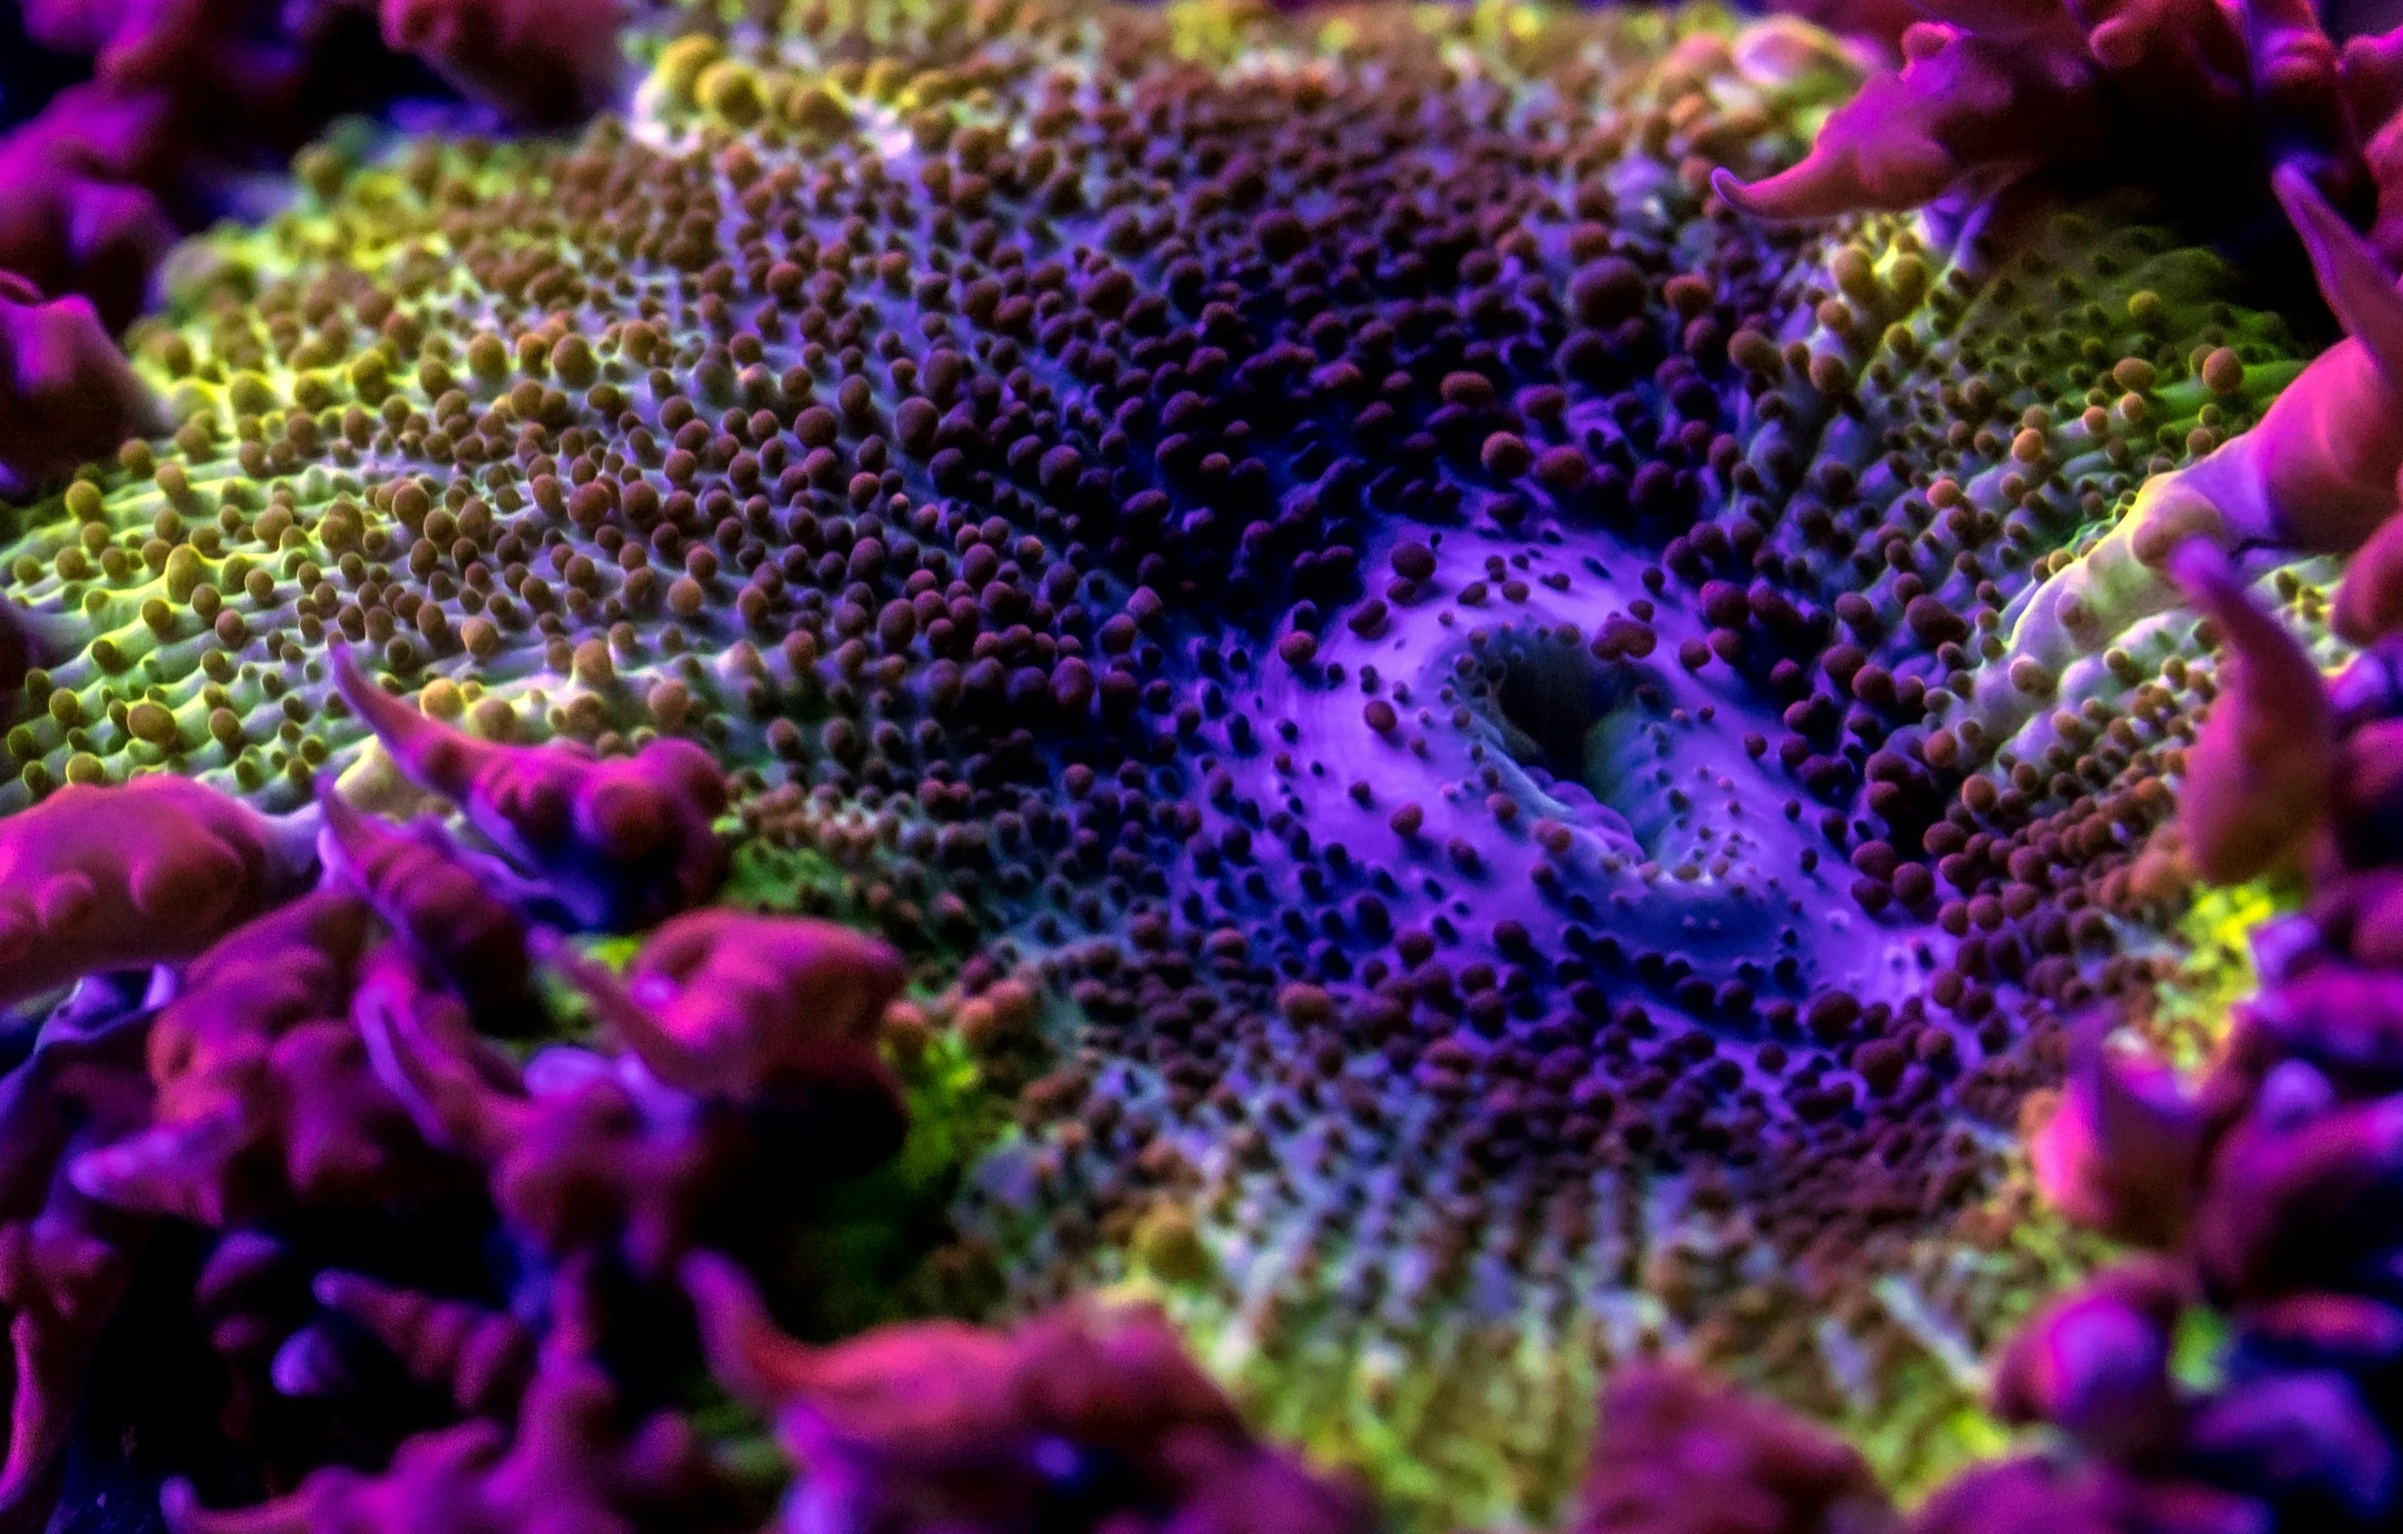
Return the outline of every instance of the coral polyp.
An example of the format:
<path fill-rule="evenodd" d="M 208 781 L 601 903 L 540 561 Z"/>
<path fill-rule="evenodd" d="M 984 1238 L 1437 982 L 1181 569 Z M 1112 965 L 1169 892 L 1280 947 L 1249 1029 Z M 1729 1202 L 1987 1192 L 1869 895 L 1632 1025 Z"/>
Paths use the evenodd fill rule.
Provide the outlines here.
<path fill-rule="evenodd" d="M 2397 689 L 2369 660 L 2323 695 L 2334 554 L 2367 544 L 2335 615 L 2351 639 L 2390 628 L 2392 286 L 2362 234 L 2390 149 L 2372 121 L 2389 40 L 2340 52 L 2294 8 L 1958 6 L 1901 33 L 1901 72 L 1801 20 L 1717 12 L 847 0 L 641 18 L 614 105 L 616 13 L 567 1 L 393 3 L 380 28 L 506 122 L 589 121 L 551 138 L 344 124 L 294 160 L 282 209 L 186 239 L 115 357 L 88 303 L 126 305 L 195 167 L 78 162 L 41 184 L 99 243 L 28 226 L 25 314 L 74 331 L 0 397 L 0 723 L 0 992 L 22 1015 L 24 1090 L 92 1104 L 0 1166 L 0 1201 L 89 1236 L 0 1299 L 63 1337 L 55 1369 L 20 1368 L 10 1481 L 156 1499 L 174 1530 L 584 1527 L 1049 1530 L 1871 1528 L 2020 1425 L 2051 1423 L 2061 1446 L 1936 1494 L 1919 1527 L 2000 1529 L 2024 1507 L 2135 1529 L 2207 1503 L 2384 1517 L 2368 1448 L 2316 1481 L 2277 1451 L 2288 1418 L 2386 1431 L 2285 1352 L 2360 1318 L 2257 1310 L 2354 1280 L 2393 1249 L 2384 1043 L 2309 1024 L 2313 942 L 2388 963 L 2381 728 Z M 2314 901 L 2315 929 L 2264 928 L 2271 993 L 2195 1087 L 2196 881 L 2258 880 L 2248 901 Z M 2181 1316 L 2241 1313 L 2227 1391 L 2172 1377 Z M 60 8 L 45 24 L 100 51 L 151 22 Z M 144 1397 L 130 1337 L 178 1351 L 195 1383 Z M 322 96 L 327 43 L 293 38 L 293 102 Z M 2154 176 L 2169 105 L 2213 136 Z"/>

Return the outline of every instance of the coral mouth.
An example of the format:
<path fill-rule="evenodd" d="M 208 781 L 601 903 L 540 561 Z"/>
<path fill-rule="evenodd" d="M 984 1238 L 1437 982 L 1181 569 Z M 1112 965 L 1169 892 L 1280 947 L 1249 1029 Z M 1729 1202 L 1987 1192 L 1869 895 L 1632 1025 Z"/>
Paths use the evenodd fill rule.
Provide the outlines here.
<path fill-rule="evenodd" d="M 1636 695 L 1647 685 L 1629 662 L 1606 663 L 1551 634 L 1508 631 L 1489 651 L 1489 660 L 1470 706 L 1483 716 L 1505 750 L 1547 798 L 1602 826 L 1612 826 L 1635 842 L 1631 816 L 1644 814 L 1634 775 L 1621 764 L 1645 718 Z"/>

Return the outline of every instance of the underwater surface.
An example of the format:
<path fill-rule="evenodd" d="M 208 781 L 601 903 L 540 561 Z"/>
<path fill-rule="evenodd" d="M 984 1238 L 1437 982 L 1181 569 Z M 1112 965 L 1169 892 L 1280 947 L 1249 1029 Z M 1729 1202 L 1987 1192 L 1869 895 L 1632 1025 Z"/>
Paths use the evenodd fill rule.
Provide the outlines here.
<path fill-rule="evenodd" d="M 2403 293 L 2403 28 L 2281 0 L 1826 0 L 1792 9 L 870 0 L 623 10 L 605 0 L 25 0 L 1 93 L 0 546 L 0 1302 L 10 1324 L 0 1532 L 427 1534 L 1354 1534 L 2276 1534 L 2403 1525 Z"/>

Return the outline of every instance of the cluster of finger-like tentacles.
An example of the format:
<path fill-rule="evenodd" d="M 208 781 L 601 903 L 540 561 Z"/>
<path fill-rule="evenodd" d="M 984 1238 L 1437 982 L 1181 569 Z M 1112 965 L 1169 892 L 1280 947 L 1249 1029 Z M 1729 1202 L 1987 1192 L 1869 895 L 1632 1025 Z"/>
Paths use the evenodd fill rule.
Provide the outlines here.
<path fill-rule="evenodd" d="M 749 1308 L 756 1285 L 799 1327 L 868 1320 L 842 1287 L 872 1267 L 884 1305 L 1008 1322 L 1117 1284 L 1155 1298 L 1264 1430 L 1367 1470 L 1408 1520 L 1556 1518 L 1572 1501 L 1600 1377 L 1666 1344 L 1856 1431 L 1881 1472 L 1919 1478 L 1985 1441 L 1976 1360 L 2080 1253 L 2008 1170 L 2021 1107 L 2084 1056 L 2062 1014 L 2100 998 L 2148 1008 L 2208 825 L 2170 823 L 2212 678 L 2168 595 L 2169 533 L 2252 526 L 2211 465 L 2337 389 L 2287 383 L 2381 354 L 2366 334 L 2320 360 L 2213 255 L 2104 196 L 1934 245 L 1916 218 L 1765 227 L 1711 188 L 1797 156 L 1854 67 L 1823 33 L 1716 16 L 989 4 L 803 6 L 654 44 L 636 105 L 564 143 L 439 139 L 306 153 L 292 210 L 191 245 L 128 349 L 175 426 L 0 517 L 6 738 L 0 931 L 43 965 L 4 997 L 34 1010 L 73 975 L 167 963 L 174 995 L 92 983 L 41 1022 L 19 1078 L 80 1109 L 4 1167 L 28 1237 L 12 1478 L 51 1474 L 81 1377 L 112 1404 L 110 1336 L 143 1336 L 145 1283 L 196 1295 L 210 1411 L 134 1432 L 136 1472 L 196 1475 L 167 1505 L 185 1528 L 525 1527 L 546 1478 L 595 1526 L 692 1527 L 747 1515 L 719 1452 L 655 1413 L 695 1406 L 703 1355 L 805 1463 L 789 1519 L 1038 1528 L 1350 1527 L 1362 1505 L 1256 1444 L 1145 1327 L 1073 1308 L 1018 1337 L 941 1331 L 791 1353 Z M 1878 1505 L 1865 1469 L 1806 1430 L 1650 1372 L 1606 1415 L 1594 1527 L 1685 1528 L 1658 1467 L 1732 1451 L 1723 1528 Z M 2064 1210 L 2125 1236 L 2125 1188 L 2200 1163 L 2167 1085 L 2111 1079 L 2109 1125 L 2170 1123 L 2118 1163 L 2082 1151 L 2070 1113 L 2040 1169 Z M 2347 324 L 2346 246 L 2309 184 L 2287 188 Z M 574 932 L 652 930 L 624 974 Z M 791 923 L 759 910 L 840 917 L 897 947 Z M 200 1509 L 292 1485 L 256 1516 Z M 2009 1413 L 2070 1412 L 2025 1384 Z"/>

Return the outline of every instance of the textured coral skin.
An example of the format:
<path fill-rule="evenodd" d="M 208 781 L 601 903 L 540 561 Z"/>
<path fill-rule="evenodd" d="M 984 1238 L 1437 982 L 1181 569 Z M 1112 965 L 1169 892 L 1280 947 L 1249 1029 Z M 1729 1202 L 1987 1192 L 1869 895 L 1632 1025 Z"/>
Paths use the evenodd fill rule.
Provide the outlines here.
<path fill-rule="evenodd" d="M 2403 295 L 2368 245 L 2330 209 L 2299 171 L 2280 172 L 2276 189 L 2312 255 L 2322 293 L 2350 334 L 2297 379 L 2240 450 L 2213 454 L 2181 481 L 2213 505 L 2231 528 L 2293 549 L 2351 551 L 2396 512 L 2396 476 L 2403 468 L 2396 423 L 2403 418 Z"/>
<path fill-rule="evenodd" d="M 2010 630 L 2008 652 L 1976 685 L 1973 714 L 1989 732 L 2000 733 L 2024 721 L 2040 704 L 2043 691 L 2023 685 L 2020 667 L 2053 677 L 2174 603 L 2177 589 L 2168 567 L 2190 538 L 2256 556 L 2270 550 L 2350 552 L 2392 519 L 2403 463 L 2403 403 L 2395 382 L 2403 352 L 2403 298 L 2361 237 L 2338 217 L 2298 170 L 2287 166 L 2275 175 L 2276 190 L 2312 258 L 2321 291 L 2350 334 L 2314 359 L 2249 430 L 2192 464 L 2149 480 L 2116 526 L 2061 572 L 2024 595 Z M 2308 712 L 2318 692 L 2294 686 L 2299 658 L 2290 658 L 2263 697 Z M 2228 873 L 2259 872 L 2281 847 L 2231 854 Z M 2317 739 L 2317 724 L 2297 717 L 2303 740 Z M 2224 592 L 2211 605 L 2219 612 L 2230 600 Z"/>
<path fill-rule="evenodd" d="M 335 684 L 411 782 L 458 802 L 470 823 L 542 882 L 575 921 L 588 928 L 635 929 L 706 898 L 725 876 L 725 852 L 711 826 L 726 804 L 722 772 L 707 755 L 686 741 L 658 740 L 629 761 L 596 762 L 572 746 L 515 747 L 474 740 L 391 697 L 362 676 L 346 647 L 337 644 L 332 655 Z"/>
<path fill-rule="evenodd" d="M 23 1001 L 95 972 L 188 959 L 288 890 L 293 869 L 273 827 L 243 804 L 181 778 L 157 777 L 113 788 L 70 787 L 41 808 L 0 821 L 0 1005 Z"/>

